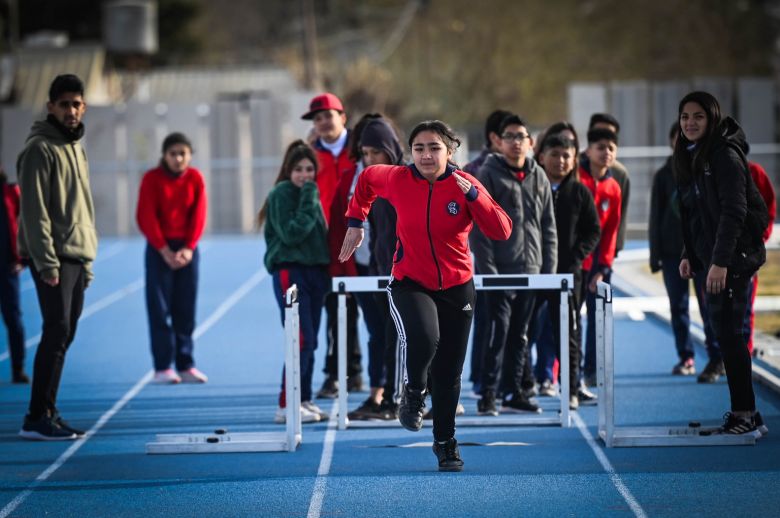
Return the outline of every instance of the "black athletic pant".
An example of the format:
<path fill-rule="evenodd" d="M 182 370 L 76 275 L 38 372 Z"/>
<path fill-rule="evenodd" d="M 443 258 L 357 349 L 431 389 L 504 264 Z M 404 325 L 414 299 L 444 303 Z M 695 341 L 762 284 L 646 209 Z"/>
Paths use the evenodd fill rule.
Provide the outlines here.
<path fill-rule="evenodd" d="M 747 347 L 742 327 L 743 320 L 747 305 L 748 285 L 751 281 L 751 274 L 735 275 L 729 271 L 726 282 L 726 289 L 716 295 L 706 294 L 706 303 L 710 322 L 722 353 L 730 395 L 732 411 L 755 411 L 755 399 L 752 382 L 752 369 L 750 353 Z"/>
<path fill-rule="evenodd" d="M 36 289 L 43 322 L 41 340 L 35 355 L 32 387 L 29 414 L 30 420 L 36 420 L 47 414 L 51 416 L 56 412 L 56 400 L 66 353 L 74 338 L 79 317 L 82 311 L 86 284 L 86 274 L 82 264 L 60 259 L 59 282 L 58 286 L 50 286 L 43 281 L 34 266 L 30 266 Z"/>
<path fill-rule="evenodd" d="M 429 290 L 408 279 L 392 281 L 388 288 L 390 307 L 398 332 L 406 367 L 406 382 L 412 390 L 426 390 L 429 367 L 432 381 L 433 436 L 436 441 L 444 441 L 453 437 L 455 430 L 455 415 L 461 388 L 461 377 L 475 302 L 475 291 L 473 280 L 441 291 Z"/>

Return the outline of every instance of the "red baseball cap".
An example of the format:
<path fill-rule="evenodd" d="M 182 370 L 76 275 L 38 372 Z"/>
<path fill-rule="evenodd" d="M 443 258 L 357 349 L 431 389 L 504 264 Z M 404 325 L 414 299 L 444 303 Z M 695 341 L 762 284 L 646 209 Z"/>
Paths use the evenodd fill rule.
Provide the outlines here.
<path fill-rule="evenodd" d="M 335 95 L 331 93 L 324 93 L 313 98 L 310 103 L 308 112 L 304 114 L 301 118 L 305 120 L 309 120 L 313 119 L 315 114 L 320 111 L 333 109 L 343 113 L 344 109 L 340 99 Z"/>

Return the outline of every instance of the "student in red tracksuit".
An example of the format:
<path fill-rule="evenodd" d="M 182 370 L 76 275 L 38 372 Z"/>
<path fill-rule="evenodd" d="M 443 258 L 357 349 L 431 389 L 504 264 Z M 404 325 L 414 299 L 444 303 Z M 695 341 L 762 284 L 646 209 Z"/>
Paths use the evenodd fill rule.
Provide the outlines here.
<path fill-rule="evenodd" d="M 773 228 L 776 215 L 776 202 L 775 193 L 770 180 L 765 170 L 760 164 L 748 160 L 748 167 L 752 178 L 767 207 L 769 216 L 769 222 L 762 236 L 763 241 L 767 242 L 771 235 Z M 758 273 L 756 272 L 748 286 L 747 308 L 743 326 L 749 351 L 753 355 L 754 306 L 758 285 Z M 745 155 L 749 152 L 749 145 L 746 143 Z"/>
<path fill-rule="evenodd" d="M 0 308 L 8 335 L 8 348 L 11 361 L 12 377 L 12 382 L 22 384 L 29 383 L 29 377 L 24 371 L 25 349 L 24 331 L 21 313 L 19 275 L 23 268 L 17 246 L 18 222 L 20 203 L 20 195 L 19 186 L 9 182 L 5 173 L 0 167 L 0 192 L 2 196 L 2 207 L 0 207 Z"/>
<path fill-rule="evenodd" d="M 349 226 L 339 257 L 339 261 L 346 261 L 363 240 L 362 224 L 377 196 L 386 199 L 396 209 L 398 242 L 388 292 L 391 311 L 405 355 L 406 381 L 399 409 L 399 419 L 404 428 L 418 432 L 422 425 L 429 369 L 432 387 L 434 451 L 437 457 L 440 471 L 461 471 L 463 464 L 455 437 L 455 415 L 461 388 L 461 376 L 475 301 L 472 260 L 467 238 L 475 220 L 485 235 L 494 240 L 509 239 L 512 221 L 474 177 L 459 170 L 450 163 L 453 151 L 461 144 L 450 128 L 442 121 L 425 121 L 414 127 L 409 138 L 414 164 L 407 166 L 378 165 L 369 167 L 361 174 L 348 210 Z"/>
<path fill-rule="evenodd" d="M 196 300 L 199 271 L 199 252 L 197 246 L 205 225 L 206 215 L 206 196 L 203 176 L 198 170 L 189 166 L 192 155 L 192 146 L 188 138 L 180 133 L 172 133 L 165 138 L 162 146 L 163 156 L 158 167 L 147 172 L 142 179 L 137 208 L 137 224 L 148 241 L 145 254 L 146 284 L 146 300 L 155 373 L 154 383 L 205 383 L 208 379 L 195 365 L 193 356 Z M 177 372 L 170 367 L 174 361 Z"/>
<path fill-rule="evenodd" d="M 615 133 L 606 129 L 593 129 L 587 133 L 588 145 L 586 153 L 589 160 L 586 166 L 581 165 L 579 172 L 581 181 L 590 191 L 594 199 L 601 227 L 601 236 L 597 248 L 583 263 L 583 297 L 586 303 L 588 324 L 587 328 L 585 354 L 583 373 L 584 385 L 580 387 L 578 394 L 580 404 L 595 404 L 595 396 L 586 389 L 585 385 L 594 385 L 596 374 L 595 313 L 596 288 L 599 281 L 610 282 L 613 262 L 616 252 L 618 232 L 621 216 L 621 188 L 611 174 L 611 168 L 616 158 L 618 138 Z"/>
<path fill-rule="evenodd" d="M 312 121 L 315 138 L 311 145 L 315 151 L 319 166 L 316 182 L 325 216 L 326 224 L 330 225 L 330 219 L 333 213 L 332 207 L 337 198 L 343 198 L 347 194 L 339 194 L 342 180 L 347 183 L 346 191 L 356 171 L 356 159 L 350 152 L 349 142 L 352 134 L 346 127 L 347 117 L 341 100 L 333 93 L 324 93 L 314 97 L 310 102 L 309 109 L 301 118 Z M 325 305 L 327 317 L 326 322 L 327 350 L 323 370 L 327 377 L 315 397 L 330 399 L 336 398 L 338 394 L 337 371 L 338 360 L 337 353 L 338 334 L 337 315 L 337 294 L 330 292 L 326 298 Z M 358 305 L 355 297 L 347 296 L 347 365 L 348 387 L 349 392 L 362 391 L 362 375 L 361 354 L 357 331 Z M 331 274 L 336 275 L 356 275 L 336 265 L 335 257 L 332 257 Z M 347 265 L 347 270 L 354 270 L 354 265 Z M 344 226 L 339 222 L 333 222 L 337 226 Z"/>

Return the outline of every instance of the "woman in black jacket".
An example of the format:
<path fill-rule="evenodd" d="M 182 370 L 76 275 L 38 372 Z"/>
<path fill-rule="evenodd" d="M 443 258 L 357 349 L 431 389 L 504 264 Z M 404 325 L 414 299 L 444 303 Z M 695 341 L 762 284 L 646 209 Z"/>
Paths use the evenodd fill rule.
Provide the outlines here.
<path fill-rule="evenodd" d="M 697 271 L 706 271 L 706 297 L 711 325 L 722 350 L 731 400 L 731 411 L 726 413 L 719 432 L 730 434 L 750 434 L 760 438 L 761 416 L 755 412 L 755 399 L 751 379 L 752 365 L 741 326 L 747 302 L 747 288 L 752 274 L 764 263 L 766 256 L 762 235 L 768 217 L 766 207 L 748 172 L 747 162 L 742 151 L 745 137 L 737 122 L 728 116 L 722 121 L 718 101 L 706 92 L 692 92 L 684 97 L 679 104 L 680 137 L 675 145 L 673 163 L 681 207 L 684 248 L 679 268 L 682 278 L 692 278 Z"/>

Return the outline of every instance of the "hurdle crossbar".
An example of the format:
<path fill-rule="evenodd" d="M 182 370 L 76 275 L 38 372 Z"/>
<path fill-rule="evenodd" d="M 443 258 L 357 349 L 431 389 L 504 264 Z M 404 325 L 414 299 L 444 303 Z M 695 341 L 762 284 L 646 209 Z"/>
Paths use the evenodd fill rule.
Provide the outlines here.
<path fill-rule="evenodd" d="M 537 414 L 489 416 L 459 416 L 456 423 L 461 426 L 509 426 L 532 425 L 559 425 L 563 427 L 571 427 L 569 404 L 570 387 L 568 382 L 570 365 L 568 349 L 569 333 L 569 305 L 568 296 L 573 284 L 573 274 L 535 274 L 529 275 L 517 274 L 503 275 L 477 275 L 473 277 L 476 290 L 553 290 L 560 291 L 560 377 L 561 381 L 560 408 L 558 416 L 541 416 Z M 389 277 L 365 276 L 367 277 L 333 277 L 332 282 L 332 291 L 338 294 L 338 336 L 337 340 L 339 400 L 338 429 L 343 431 L 349 426 L 360 428 L 395 427 L 400 426 L 399 421 L 355 421 L 351 424 L 347 416 L 347 369 L 346 365 L 347 329 L 346 293 L 367 292 L 380 292 L 386 290 L 389 283 Z"/>
<path fill-rule="evenodd" d="M 285 357 L 286 423 L 285 432 L 251 432 L 229 433 L 223 428 L 218 428 L 212 433 L 166 434 L 158 434 L 155 441 L 147 443 L 146 452 L 150 454 L 215 453 L 296 451 L 297 446 L 302 443 L 302 432 L 300 412 L 301 405 L 300 356 L 300 327 L 297 285 L 293 285 L 285 292 Z"/>
<path fill-rule="evenodd" d="M 647 447 L 749 445 L 755 444 L 756 438 L 748 435 L 729 435 L 713 433 L 713 429 L 699 426 L 679 426 L 675 427 L 663 426 L 639 427 L 615 426 L 615 396 L 614 375 L 615 371 L 614 350 L 614 325 L 612 289 L 609 284 L 600 282 L 597 290 L 596 311 L 597 380 L 599 391 L 598 414 L 598 428 L 599 436 L 607 447 Z"/>

